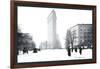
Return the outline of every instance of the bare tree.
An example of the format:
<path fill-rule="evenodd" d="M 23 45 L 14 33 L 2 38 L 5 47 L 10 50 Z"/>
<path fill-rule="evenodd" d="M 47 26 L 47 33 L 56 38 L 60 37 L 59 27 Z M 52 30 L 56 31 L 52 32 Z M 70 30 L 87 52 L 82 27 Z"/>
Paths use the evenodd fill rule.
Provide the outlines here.
<path fill-rule="evenodd" d="M 66 39 L 65 38 L 66 41 L 65 42 L 66 48 L 71 47 L 72 49 L 73 52 L 73 46 L 75 37 L 75 33 L 73 31 L 73 33 L 69 30 L 67 30 Z"/>
<path fill-rule="evenodd" d="M 72 50 L 73 52 L 74 45 L 75 33 L 75 31 L 71 32 L 70 30 L 71 36 L 71 44 Z"/>
<path fill-rule="evenodd" d="M 67 30 L 66 39 L 65 40 L 65 44 L 66 48 L 70 47 L 71 39 L 71 35 L 70 30 Z"/>

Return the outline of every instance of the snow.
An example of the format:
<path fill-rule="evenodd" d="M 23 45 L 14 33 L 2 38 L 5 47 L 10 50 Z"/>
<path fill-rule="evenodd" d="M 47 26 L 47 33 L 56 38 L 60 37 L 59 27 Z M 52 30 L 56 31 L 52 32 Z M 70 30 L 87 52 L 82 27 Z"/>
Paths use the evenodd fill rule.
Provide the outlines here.
<path fill-rule="evenodd" d="M 48 49 L 44 50 L 38 51 L 38 53 L 33 53 L 33 51 L 29 51 L 28 55 L 27 53 L 23 54 L 22 53 L 21 51 L 20 53 L 17 57 L 17 58 L 18 63 L 29 62 L 38 62 L 49 61 L 53 61 L 66 60 L 72 60 L 85 59 L 92 59 L 92 49 L 86 49 L 82 50 L 82 55 L 80 55 L 79 50 L 78 50 L 77 54 L 74 50 L 71 54 L 71 56 L 68 56 L 67 51 L 66 49 Z"/>

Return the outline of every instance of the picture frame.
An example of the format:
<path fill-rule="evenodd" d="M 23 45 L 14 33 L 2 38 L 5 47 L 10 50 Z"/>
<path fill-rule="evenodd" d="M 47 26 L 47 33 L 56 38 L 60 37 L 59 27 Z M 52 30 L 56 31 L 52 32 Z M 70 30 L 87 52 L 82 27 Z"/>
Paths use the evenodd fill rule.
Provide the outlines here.
<path fill-rule="evenodd" d="M 11 66 L 10 67 L 13 69 L 13 68 L 27 68 L 28 67 L 58 66 L 58 65 L 75 65 L 75 64 L 90 64 L 90 63 L 96 63 L 96 6 L 95 5 L 80 5 L 80 4 L 63 4 L 63 3 L 33 2 L 33 1 L 11 1 L 11 33 L 10 33 L 11 35 L 10 36 L 11 36 L 11 46 L 10 49 L 11 49 L 11 53 L 10 54 L 11 54 L 10 59 L 11 61 L 10 62 L 11 62 Z M 75 59 L 73 59 L 72 60 L 70 59 L 70 60 L 63 60 L 63 59 L 62 60 L 51 60 L 50 62 L 49 60 L 44 60 L 44 61 L 38 60 L 33 62 L 33 61 L 32 62 L 25 62 L 27 59 L 21 62 L 19 61 L 18 63 L 18 61 L 19 59 L 22 60 L 23 58 L 21 59 L 20 58 L 18 59 L 18 55 L 17 54 L 19 53 L 19 49 L 20 49 L 20 51 L 23 51 L 23 52 L 27 50 L 25 48 L 19 48 L 19 49 L 17 49 L 18 47 L 17 46 L 18 45 L 18 42 L 17 41 L 19 37 L 18 36 L 17 33 L 18 33 L 18 30 L 20 27 L 19 26 L 21 20 L 22 22 L 28 22 L 28 23 L 32 21 L 27 21 L 28 19 L 30 20 L 31 19 L 31 17 L 28 18 L 28 15 L 30 15 L 30 13 L 32 14 L 32 12 L 26 10 L 26 11 L 22 9 L 24 7 L 25 9 L 27 9 L 27 7 L 30 7 L 34 9 L 34 6 L 35 8 L 39 8 L 40 9 L 40 11 L 38 11 L 35 13 L 35 10 L 33 10 L 34 13 L 37 14 L 38 17 L 42 16 L 42 15 L 38 16 L 39 14 L 37 14 L 39 12 L 41 13 L 42 12 L 42 14 L 44 14 L 45 15 L 46 13 L 45 14 L 43 13 L 44 11 L 42 12 L 41 8 L 42 9 L 45 10 L 45 7 L 46 9 L 53 9 L 53 11 L 51 11 L 51 14 L 48 14 L 48 16 L 51 16 L 51 19 L 53 18 L 54 20 L 55 18 L 53 18 L 53 17 L 56 17 L 54 16 L 56 14 L 56 16 L 59 16 L 57 15 L 58 14 L 57 11 L 55 9 L 57 9 L 59 11 L 59 10 L 63 10 L 64 9 L 64 10 L 68 10 L 69 12 L 67 15 L 72 13 L 73 14 L 73 12 L 71 12 L 71 11 L 76 10 L 79 11 L 79 10 L 85 10 L 85 11 L 88 11 L 88 10 L 92 12 L 89 12 L 91 14 L 91 16 L 89 16 L 89 17 L 92 17 L 90 18 L 91 21 L 90 22 L 91 22 L 91 26 L 92 26 L 92 32 L 91 33 L 92 34 L 92 37 L 91 36 L 92 40 L 91 40 L 92 41 L 92 45 L 91 45 L 92 47 L 91 48 L 92 55 L 91 56 L 92 58 L 88 58 L 86 57 L 86 59 L 83 58 L 82 59 L 80 59 L 79 58 L 77 59 L 75 58 Z M 53 42 L 51 42 L 52 46 L 50 46 L 48 45 L 48 48 L 45 48 L 45 49 L 54 49 L 52 48 L 53 47 L 53 42 L 56 42 L 54 41 L 56 38 L 54 37 L 54 35 L 52 35 L 52 34 L 55 34 L 53 33 L 54 31 L 49 33 L 50 38 L 52 38 L 52 39 L 48 39 L 50 40 L 53 41 Z M 24 14 L 22 14 L 23 13 L 27 14 L 26 18 L 27 17 L 26 19 L 27 19 L 27 20 L 24 19 Z M 55 29 L 56 26 L 55 25 L 49 25 L 49 26 L 54 26 L 53 30 Z M 24 28 L 24 25 L 25 23 L 20 24 L 22 25 L 23 28 L 22 29 Z M 33 23 L 33 25 L 36 25 L 38 28 L 39 24 L 37 26 L 36 23 Z M 40 46 L 38 50 L 41 50 L 43 48 L 44 49 L 43 47 L 40 48 Z M 63 27 L 60 28 L 60 27 L 58 27 L 59 28 L 58 30 L 60 30 L 61 29 L 62 32 L 62 29 L 61 28 L 63 28 Z M 24 12 L 21 12 L 21 14 L 20 14 L 19 8 L 21 11 L 24 11 Z M 86 25 L 87 27 L 90 27 L 85 24 L 84 24 L 81 26 Z M 31 30 L 35 31 L 35 30 L 32 30 L 36 28 L 30 29 Z M 29 26 L 32 28 L 31 25 L 28 26 L 29 29 Z M 45 26 L 45 25 L 42 26 L 41 24 L 42 28 Z M 70 49 L 75 49 L 75 48 L 70 48 Z M 60 33 L 59 36 L 62 36 Z M 28 49 L 28 51 L 30 51 L 30 49 Z M 37 59 L 41 59 L 41 57 Z M 36 15 L 34 15 L 35 17 L 34 18 L 36 17 Z M 71 19 L 73 20 L 74 18 L 72 19 L 72 16 Z M 83 20 L 86 18 L 84 17 Z M 22 20 L 19 19 L 22 18 Z M 78 25 L 81 25 L 81 24 L 78 24 Z M 49 29 L 52 29 L 51 27 Z M 21 33 L 21 36 L 23 33 Z M 69 47 L 67 48 L 69 50 Z M 33 58 L 30 58 L 30 59 L 33 59 Z M 80 49 L 78 48 L 79 51 Z M 53 17 L 51 15 L 53 15 Z M 68 17 L 66 16 L 66 18 Z M 88 17 L 87 15 L 86 17 Z M 44 29 L 42 31 L 45 30 Z M 42 40 L 43 38 L 41 38 Z M 50 42 L 48 41 L 48 43 Z M 57 42 L 56 44 L 58 44 Z M 26 55 L 25 53 L 24 55 Z M 63 14 L 60 14 L 63 15 Z M 23 17 L 20 16 L 23 16 Z M 65 24 L 63 25 L 64 26 Z M 32 26 L 35 27 L 35 26 Z M 39 34 L 42 35 L 42 34 Z M 35 36 L 38 37 L 38 36 Z M 37 51 L 37 48 L 36 48 Z M 56 54 L 53 54 L 56 55 Z M 68 55 L 69 56 L 70 54 Z M 22 56 L 19 56 L 22 57 Z M 20 8 L 20 7 L 22 7 Z M 27 12 L 29 12 L 27 13 Z M 81 18 L 79 17 L 79 18 Z M 58 20 L 60 20 L 58 19 Z M 51 20 L 51 21 L 53 21 Z M 36 22 L 34 21 L 34 22 Z M 63 23 L 65 23 L 63 22 Z M 60 26 L 62 26 L 60 25 Z M 39 31 L 39 32 L 41 32 Z M 44 33 L 46 33 L 44 32 Z M 41 36 L 41 37 L 43 37 Z M 69 37 L 71 37 L 69 36 Z M 45 37 L 44 38 L 45 39 Z M 83 44 L 85 44 L 83 43 Z M 59 46 L 57 45 L 57 46 Z M 67 51 L 66 52 L 67 53 Z M 55 53 L 53 52 L 53 53 Z M 35 54 L 33 53 L 33 54 Z M 26 7 L 26 8 L 25 8 Z M 29 9 L 28 10 L 29 10 Z M 71 10 L 70 9 L 71 9 Z M 70 11 L 69 10 L 70 10 Z M 50 12 L 49 13 L 50 13 Z M 56 13 L 55 12 L 56 12 Z M 71 12 L 71 13 L 70 12 Z M 78 14 L 77 14 L 78 15 Z M 79 14 L 80 15 L 80 14 Z M 74 16 L 73 16 L 74 17 Z M 78 18 L 78 17 L 77 18 Z M 50 18 L 49 19 L 50 19 Z M 38 20 L 37 20 L 38 21 Z M 51 22 L 52 23 L 52 22 Z M 54 23 L 54 22 L 53 22 Z M 31 24 L 32 24 L 32 23 Z M 27 24 L 26 24 L 27 25 Z M 57 25 L 57 24 L 56 24 Z M 72 27 L 72 26 L 71 26 Z M 68 31 L 67 32 L 68 32 Z M 26 32 L 25 32 L 26 33 Z M 52 34 L 51 34 L 52 33 Z M 86 33 L 85 33 L 86 34 Z M 27 35 L 27 34 L 26 34 Z M 50 34 L 51 34 L 51 35 Z M 52 35 L 52 36 L 51 36 Z M 68 35 L 67 36 L 68 36 Z M 21 37 L 20 38 L 21 38 Z M 53 39 L 54 38 L 54 39 Z M 38 42 L 39 43 L 39 42 Z M 57 47 L 58 48 L 58 47 Z M 61 48 L 62 49 L 62 48 Z M 90 48 L 89 48 L 90 49 Z M 34 49 L 35 50 L 35 49 Z M 17 52 L 18 51 L 18 52 Z M 88 54 L 87 55 L 88 55 Z M 60 55 L 59 55 L 60 56 Z M 85 56 L 85 55 L 84 55 Z M 49 56 L 50 57 L 50 56 Z M 44 57 L 43 58 L 44 58 Z M 59 57 L 58 58 L 59 58 Z M 70 57 L 69 57 L 70 58 Z"/>

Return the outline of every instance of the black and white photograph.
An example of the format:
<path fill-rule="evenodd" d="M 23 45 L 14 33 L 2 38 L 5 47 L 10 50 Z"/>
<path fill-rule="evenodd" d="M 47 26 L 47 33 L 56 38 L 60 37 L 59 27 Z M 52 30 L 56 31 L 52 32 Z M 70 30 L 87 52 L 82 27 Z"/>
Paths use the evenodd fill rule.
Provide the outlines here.
<path fill-rule="evenodd" d="M 23 6 L 22 6 L 17 6 L 17 41 L 16 45 L 17 51 L 17 63 L 37 62 L 53 61 L 70 60 L 79 60 L 88 59 L 92 59 L 93 40 L 93 34 L 92 25 L 93 27 L 92 20 L 92 10 L 73 9 L 55 8 L 35 7 Z"/>

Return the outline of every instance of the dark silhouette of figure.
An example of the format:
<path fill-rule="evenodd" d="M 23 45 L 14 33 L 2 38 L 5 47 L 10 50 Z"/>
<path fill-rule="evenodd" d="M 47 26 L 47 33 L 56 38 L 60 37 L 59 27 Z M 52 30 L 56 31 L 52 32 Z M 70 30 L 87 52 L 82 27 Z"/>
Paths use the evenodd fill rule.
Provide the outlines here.
<path fill-rule="evenodd" d="M 26 47 L 23 49 L 23 54 L 26 53 L 28 53 L 28 51 Z"/>
<path fill-rule="evenodd" d="M 82 53 L 82 49 L 83 48 L 79 47 L 79 52 L 81 56 Z"/>
<path fill-rule="evenodd" d="M 77 48 L 75 48 L 75 52 L 77 52 Z"/>
<path fill-rule="evenodd" d="M 71 51 L 69 47 L 67 48 L 68 54 L 68 56 L 71 56 Z"/>
<path fill-rule="evenodd" d="M 74 49 L 72 46 L 72 53 Z"/>
<path fill-rule="evenodd" d="M 35 47 L 33 50 L 33 53 L 37 53 L 37 49 Z"/>
<path fill-rule="evenodd" d="M 19 55 L 19 49 L 17 49 L 17 55 Z"/>
<path fill-rule="evenodd" d="M 37 50 L 40 51 L 40 49 Z"/>
<path fill-rule="evenodd" d="M 19 51 L 17 51 L 17 55 L 19 55 Z"/>

